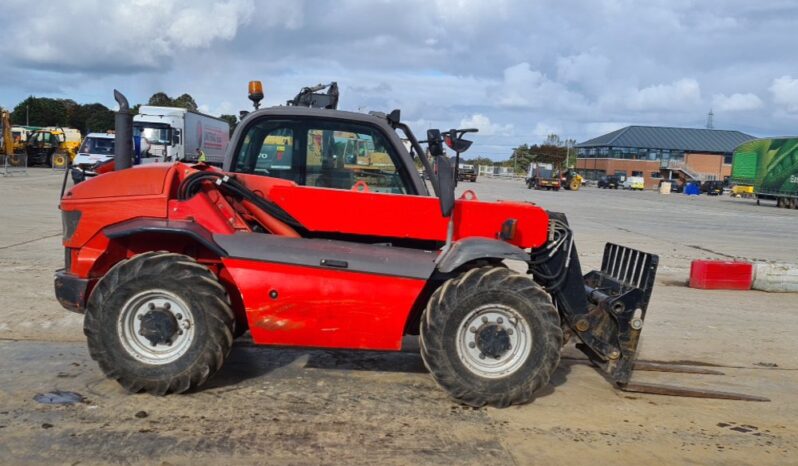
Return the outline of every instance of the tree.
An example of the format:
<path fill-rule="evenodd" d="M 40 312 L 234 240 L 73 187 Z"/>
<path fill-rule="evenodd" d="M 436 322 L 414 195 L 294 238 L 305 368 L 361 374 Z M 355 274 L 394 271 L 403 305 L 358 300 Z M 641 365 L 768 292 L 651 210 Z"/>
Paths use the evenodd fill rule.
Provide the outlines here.
<path fill-rule="evenodd" d="M 547 137 L 543 144 L 530 146 L 525 143 L 515 148 L 509 160 L 505 165 L 514 167 L 516 173 L 527 173 L 530 163 L 543 163 L 552 164 L 558 167 L 564 167 L 567 156 L 567 148 L 562 145 L 562 142 L 558 136 L 552 134 Z"/>
<path fill-rule="evenodd" d="M 158 92 L 153 94 L 148 101 L 147 105 L 156 106 L 172 106 L 172 100 L 166 93 L 162 92 Z"/>
<path fill-rule="evenodd" d="M 197 111 L 198 106 L 192 96 L 186 93 L 185 93 L 174 99 L 173 99 L 163 92 L 158 92 L 153 94 L 148 101 L 148 105 L 157 106 L 176 107 L 185 108 L 192 111 Z"/>
<path fill-rule="evenodd" d="M 228 114 L 222 114 L 219 118 L 223 120 L 227 121 L 230 126 L 230 134 L 231 136 L 236 127 L 238 123 L 238 119 L 236 115 Z"/>
<path fill-rule="evenodd" d="M 81 108 L 85 116 L 83 123 L 79 128 L 84 134 L 90 131 L 97 132 L 104 132 L 115 128 L 115 119 L 114 112 L 103 105 L 95 102 L 94 104 L 82 105 Z"/>
<path fill-rule="evenodd" d="M 559 136 L 560 135 L 554 134 L 556 133 L 552 133 L 548 135 L 543 143 L 543 145 L 554 146 L 562 146 L 563 144 Z"/>
<path fill-rule="evenodd" d="M 42 98 L 30 96 L 15 107 L 11 115 L 12 124 L 22 125 L 43 126 L 64 126 L 68 125 L 67 108 L 63 100 L 48 98 Z"/>
<path fill-rule="evenodd" d="M 523 144 L 513 149 L 513 152 L 508 162 L 507 166 L 513 166 L 516 173 L 526 173 L 530 164 L 534 158 L 532 151 L 534 146 L 531 147 L 526 144 Z"/>
<path fill-rule="evenodd" d="M 173 106 L 185 108 L 192 111 L 197 111 L 198 107 L 193 97 L 186 93 L 173 100 Z"/>
<path fill-rule="evenodd" d="M 114 129 L 114 112 L 103 105 L 99 103 L 93 103 L 82 105 L 76 104 L 68 108 L 68 126 L 78 129 L 81 133 L 86 134 L 89 132 L 103 132 Z"/>
<path fill-rule="evenodd" d="M 496 162 L 486 157 L 476 156 L 478 157 L 466 159 L 462 159 L 462 163 L 474 165 L 476 166 L 483 165 L 493 166 Z"/>

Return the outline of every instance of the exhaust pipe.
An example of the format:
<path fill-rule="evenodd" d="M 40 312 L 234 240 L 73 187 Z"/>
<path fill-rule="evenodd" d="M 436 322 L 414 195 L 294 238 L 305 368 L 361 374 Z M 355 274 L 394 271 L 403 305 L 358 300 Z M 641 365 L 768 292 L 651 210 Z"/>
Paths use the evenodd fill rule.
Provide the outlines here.
<path fill-rule="evenodd" d="M 114 154 L 115 170 L 120 170 L 130 168 L 132 164 L 133 145 L 132 142 L 132 116 L 127 98 L 118 90 L 114 89 L 114 98 L 119 105 L 119 109 L 115 115 L 115 149 Z"/>

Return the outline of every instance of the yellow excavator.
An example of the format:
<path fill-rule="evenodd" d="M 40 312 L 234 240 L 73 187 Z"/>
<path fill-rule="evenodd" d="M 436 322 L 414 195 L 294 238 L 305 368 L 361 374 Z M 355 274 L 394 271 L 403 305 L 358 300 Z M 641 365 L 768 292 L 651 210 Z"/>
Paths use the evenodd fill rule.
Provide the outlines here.
<path fill-rule="evenodd" d="M 3 160 L 1 165 L 8 166 L 19 166 L 21 161 L 18 155 L 24 147 L 19 147 L 19 141 L 22 138 L 15 136 L 10 120 L 10 112 L 3 110 L 0 114 L 0 122 L 2 125 L 2 144 L 0 148 L 0 153 L 2 153 Z"/>
<path fill-rule="evenodd" d="M 6 111 L 2 111 L 0 118 L 2 121 L 2 129 L 3 143 L 2 145 L 3 155 L 14 155 L 14 142 L 11 127 L 10 118 L 10 114 Z"/>

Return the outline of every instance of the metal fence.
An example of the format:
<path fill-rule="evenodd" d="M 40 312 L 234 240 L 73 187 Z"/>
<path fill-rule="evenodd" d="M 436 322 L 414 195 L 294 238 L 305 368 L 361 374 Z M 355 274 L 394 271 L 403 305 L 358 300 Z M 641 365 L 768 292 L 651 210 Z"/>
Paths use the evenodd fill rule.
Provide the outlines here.
<path fill-rule="evenodd" d="M 21 153 L 23 154 L 4 155 L 0 155 L 0 167 L 2 170 L 0 173 L 3 176 L 11 176 L 17 174 L 22 174 L 27 175 L 27 169 L 28 161 L 27 154 Z"/>
<path fill-rule="evenodd" d="M 514 174 L 512 167 L 506 167 L 486 165 L 478 165 L 478 172 L 479 176 L 491 178 L 495 178 L 512 179 L 518 180 L 519 179 L 523 180 L 525 176 L 521 174 Z"/>

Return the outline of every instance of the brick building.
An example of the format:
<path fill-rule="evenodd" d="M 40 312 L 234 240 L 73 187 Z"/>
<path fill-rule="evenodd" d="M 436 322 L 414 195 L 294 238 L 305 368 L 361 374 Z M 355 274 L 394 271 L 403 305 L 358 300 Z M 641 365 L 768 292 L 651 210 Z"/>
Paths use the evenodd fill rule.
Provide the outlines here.
<path fill-rule="evenodd" d="M 704 180 L 722 180 L 731 174 L 731 159 L 734 149 L 740 144 L 755 137 L 738 131 L 704 129 L 636 126 L 629 126 L 576 145 L 577 153 L 576 168 L 585 178 L 595 180 L 604 175 L 644 176 L 647 188 L 656 187 L 661 179 Z"/>

